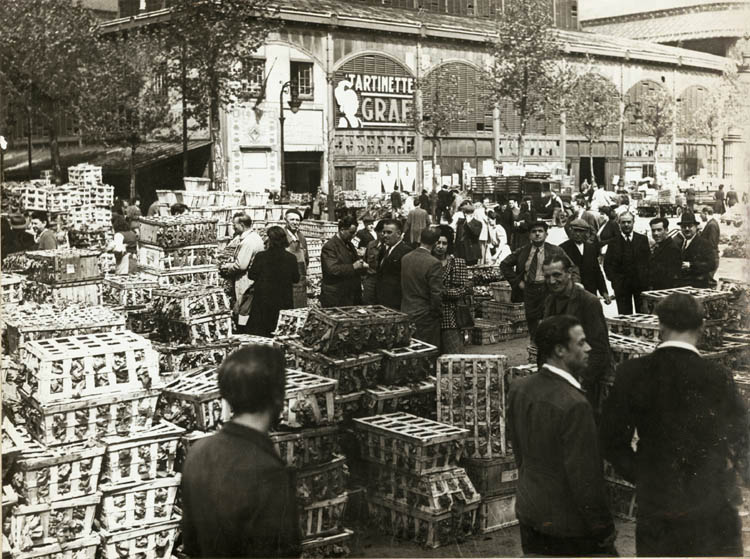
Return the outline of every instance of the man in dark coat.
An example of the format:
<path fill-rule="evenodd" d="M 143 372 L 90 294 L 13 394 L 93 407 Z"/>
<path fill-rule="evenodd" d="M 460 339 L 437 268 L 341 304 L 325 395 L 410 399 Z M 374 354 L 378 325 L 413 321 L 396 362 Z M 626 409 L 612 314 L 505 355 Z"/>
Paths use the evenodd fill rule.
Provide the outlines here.
<path fill-rule="evenodd" d="M 300 553 L 300 533 L 294 476 L 278 455 L 268 435 L 269 429 L 277 420 L 284 404 L 285 382 L 285 365 L 283 352 L 270 346 L 252 345 L 234 351 L 222 364 L 218 373 L 219 392 L 233 409 L 233 418 L 216 433 L 197 441 L 189 451 L 182 472 L 181 490 L 182 506 L 182 535 L 185 555 L 191 557 L 298 557 Z"/>
<path fill-rule="evenodd" d="M 600 214 L 604 222 L 600 224 L 596 234 L 596 240 L 602 254 L 606 253 L 606 248 L 612 240 L 616 238 L 620 235 L 620 231 L 618 223 L 614 218 L 614 214 L 610 207 L 605 206 L 600 209 Z"/>
<path fill-rule="evenodd" d="M 322 307 L 349 306 L 361 304 L 361 284 L 360 277 L 368 268 L 368 264 L 358 257 L 356 250 L 351 242 L 357 228 L 357 220 L 347 215 L 338 224 L 339 231 L 322 246 L 321 253 L 322 279 L 320 301 Z"/>
<path fill-rule="evenodd" d="M 663 217 L 656 217 L 649 222 L 654 243 L 651 249 L 651 255 L 649 265 L 649 289 L 653 290 L 670 289 L 676 286 L 677 278 L 680 271 L 681 261 L 680 249 L 673 239 L 668 236 L 668 219 Z"/>
<path fill-rule="evenodd" d="M 547 289 L 549 294 L 544 301 L 544 318 L 561 315 L 575 316 L 581 324 L 585 333 L 587 342 L 591 347 L 588 365 L 578 373 L 590 403 L 598 409 L 599 399 L 599 381 L 611 374 L 612 362 L 607 323 L 604 317 L 602 305 L 597 297 L 574 283 L 571 273 L 569 260 L 563 255 L 550 255 L 545 258 L 543 270 Z"/>
<path fill-rule="evenodd" d="M 611 300 L 606 286 L 606 282 L 599 263 L 597 246 L 593 243 L 587 241 L 591 231 L 589 224 L 580 218 L 572 221 L 569 225 L 570 240 L 563 242 L 560 246 L 579 270 L 583 287 L 589 292 L 595 295 L 599 292 L 604 297 L 606 304 L 610 304 Z"/>
<path fill-rule="evenodd" d="M 589 347 L 584 330 L 576 318 L 569 316 L 556 316 L 545 319 L 538 327 L 536 340 L 540 372 L 512 381 L 508 397 L 508 429 L 519 473 L 516 492 L 516 513 L 520 524 L 521 544 L 525 556 L 616 556 L 614 523 L 607 505 L 602 463 L 597 442 L 597 430 L 592 409 L 576 377 L 587 364 Z"/>
<path fill-rule="evenodd" d="M 741 525 L 735 505 L 740 499 L 737 476 L 750 486 L 750 469 L 748 465 L 748 415 L 732 379 L 731 372 L 715 361 L 702 358 L 695 346 L 699 338 L 703 319 L 703 310 L 699 302 L 690 295 L 675 293 L 666 298 L 657 307 L 662 342 L 654 352 L 644 357 L 625 361 L 617 369 L 614 384 L 604 405 L 600 432 L 603 455 L 624 479 L 635 484 L 637 504 L 636 551 L 639 556 L 743 556 Z M 637 431 L 637 452 L 632 447 L 633 435 Z"/>
<path fill-rule="evenodd" d="M 394 216 L 402 206 L 402 201 L 400 192 L 394 187 L 394 190 L 392 191 L 390 196 L 392 208 L 394 212 Z"/>
<path fill-rule="evenodd" d="M 559 247 L 546 242 L 548 225 L 543 220 L 532 224 L 529 236 L 531 242 L 514 251 L 501 262 L 500 267 L 503 276 L 510 284 L 514 292 L 518 293 L 524 304 L 525 314 L 531 339 L 533 340 L 536 328 L 544 313 L 544 301 L 547 294 L 547 290 L 544 279 L 543 262 L 549 255 L 561 255 L 568 258 L 564 251 Z M 571 272 L 576 282 L 580 281 L 580 274 L 577 267 L 571 263 Z"/>
<path fill-rule="evenodd" d="M 720 226 L 714 215 L 713 209 L 709 206 L 702 208 L 701 217 L 705 224 L 700 234 L 704 238 L 708 241 L 712 248 L 714 253 L 715 263 L 715 267 L 711 275 L 710 285 L 715 288 L 716 282 L 713 277 L 718 269 L 719 261 L 719 246 L 721 233 L 720 232 Z"/>
<path fill-rule="evenodd" d="M 355 236 L 358 240 L 358 249 L 366 248 L 370 242 L 376 240 L 376 237 L 373 225 L 374 221 L 372 217 L 367 215 L 362 218 L 363 224 L 363 228 L 358 231 Z"/>
<path fill-rule="evenodd" d="M 714 271 L 716 267 L 716 260 L 714 250 L 706 239 L 698 235 L 698 222 L 692 213 L 684 212 L 679 223 L 684 239 L 681 249 L 681 268 L 678 281 L 678 286 L 690 286 L 698 288 L 708 288 Z"/>
<path fill-rule="evenodd" d="M 449 189 L 447 185 L 444 184 L 437 195 L 437 222 L 439 223 L 441 219 L 451 220 L 451 213 L 449 209 L 453 202 L 454 196 Z"/>
<path fill-rule="evenodd" d="M 470 200 L 466 200 L 460 204 L 456 228 L 455 256 L 464 259 L 468 267 L 477 264 L 481 256 L 481 248 L 479 238 L 482 231 L 482 222 L 474 217 L 474 207 Z"/>
<path fill-rule="evenodd" d="M 443 289 L 442 268 L 440 261 L 431 254 L 432 249 L 439 238 L 439 233 L 437 229 L 428 228 L 422 231 L 420 242 L 420 246 L 402 257 L 401 291 L 402 295 L 401 311 L 407 314 L 416 327 L 414 338 L 419 339 L 427 343 L 440 347 L 440 341 L 442 310 L 442 293 Z"/>
<path fill-rule="evenodd" d="M 619 314 L 631 314 L 640 312 L 641 306 L 641 293 L 648 288 L 650 250 L 647 236 L 633 232 L 634 216 L 627 211 L 618 218 L 621 233 L 613 239 L 608 246 L 604 262 L 604 271 L 612 284 Z"/>
<path fill-rule="evenodd" d="M 365 252 L 365 261 L 368 265 L 366 272 L 362 278 L 362 304 L 367 305 L 372 305 L 377 304 L 376 299 L 376 290 L 378 265 L 385 254 L 386 249 L 383 237 L 383 228 L 386 220 L 380 219 L 375 227 L 374 232 L 377 238 L 369 243 L 367 245 Z"/>
<path fill-rule="evenodd" d="M 388 220 L 384 223 L 383 232 L 383 237 L 385 245 L 385 250 L 378 264 L 376 287 L 376 299 L 377 303 L 400 311 L 401 305 L 401 273 L 402 269 L 401 262 L 403 256 L 413 249 L 404 242 L 400 222 L 396 220 Z"/>

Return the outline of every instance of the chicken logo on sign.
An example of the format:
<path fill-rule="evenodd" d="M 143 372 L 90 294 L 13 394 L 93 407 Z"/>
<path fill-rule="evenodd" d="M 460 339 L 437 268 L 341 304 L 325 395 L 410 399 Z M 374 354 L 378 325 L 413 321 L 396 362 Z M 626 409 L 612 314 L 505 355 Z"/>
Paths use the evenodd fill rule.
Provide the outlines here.
<path fill-rule="evenodd" d="M 354 91 L 352 82 L 346 79 L 339 82 L 334 92 L 337 104 L 342 115 L 339 119 L 338 128 L 361 128 L 361 122 L 357 114 L 359 107 L 359 99 L 356 91 Z"/>

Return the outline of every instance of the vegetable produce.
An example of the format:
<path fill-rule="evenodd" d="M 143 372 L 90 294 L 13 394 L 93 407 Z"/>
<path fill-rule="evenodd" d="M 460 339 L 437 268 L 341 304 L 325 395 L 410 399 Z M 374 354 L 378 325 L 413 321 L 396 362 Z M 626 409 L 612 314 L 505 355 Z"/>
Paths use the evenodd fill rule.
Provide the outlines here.
<path fill-rule="evenodd" d="M 140 238 L 142 242 L 168 248 L 215 243 L 217 239 L 216 232 L 216 219 L 188 216 L 177 216 L 161 217 L 151 218 L 139 218 L 140 226 Z"/>
<path fill-rule="evenodd" d="M 336 453 L 340 452 L 338 427 L 334 426 L 297 430 L 288 429 L 284 430 L 280 429 L 270 433 L 270 437 L 281 458 L 290 466 L 304 468 L 332 461 Z"/>
<path fill-rule="evenodd" d="M 157 315 L 153 319 L 156 326 L 156 339 L 162 343 L 179 345 L 184 344 L 204 344 L 208 342 L 216 342 L 231 335 L 231 316 L 227 313 L 186 321 L 179 321 L 162 317 Z"/>
<path fill-rule="evenodd" d="M 300 505 L 306 506 L 316 501 L 322 501 L 335 498 L 345 492 L 348 475 L 348 470 L 344 456 L 338 456 L 331 461 L 318 467 L 301 469 L 297 472 L 296 481 L 297 498 Z"/>
<path fill-rule="evenodd" d="M 139 267 L 156 272 L 175 270 L 185 268 L 211 265 L 215 267 L 218 263 L 218 245 L 208 245 L 188 246 L 166 249 L 161 247 L 143 244 L 139 249 L 138 258 Z"/>
<path fill-rule="evenodd" d="M 231 309 L 228 298 L 221 288 L 197 284 L 189 284 L 181 286 L 162 289 L 157 289 L 153 291 L 150 310 L 161 318 L 183 321 L 188 321 L 213 315 L 230 313 Z"/>

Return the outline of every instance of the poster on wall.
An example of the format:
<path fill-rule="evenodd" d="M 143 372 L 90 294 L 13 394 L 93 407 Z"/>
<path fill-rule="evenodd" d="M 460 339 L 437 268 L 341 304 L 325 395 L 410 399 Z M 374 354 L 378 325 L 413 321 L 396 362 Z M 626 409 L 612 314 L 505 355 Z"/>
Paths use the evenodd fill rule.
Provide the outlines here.
<path fill-rule="evenodd" d="M 416 181 L 417 161 L 398 161 L 399 177 L 402 190 L 408 192 L 414 192 Z"/>
<path fill-rule="evenodd" d="M 373 196 L 381 193 L 381 180 L 379 171 L 374 171 L 366 169 L 362 169 L 358 168 L 356 174 L 356 180 L 357 190 L 367 193 L 368 196 Z"/>
<path fill-rule="evenodd" d="M 432 161 L 423 161 L 423 187 L 429 191 L 431 191 L 433 187 L 433 182 Z"/>
<path fill-rule="evenodd" d="M 379 164 L 379 173 L 380 181 L 386 193 L 393 191 L 396 185 L 396 183 L 399 177 L 398 172 L 398 162 L 381 162 Z"/>

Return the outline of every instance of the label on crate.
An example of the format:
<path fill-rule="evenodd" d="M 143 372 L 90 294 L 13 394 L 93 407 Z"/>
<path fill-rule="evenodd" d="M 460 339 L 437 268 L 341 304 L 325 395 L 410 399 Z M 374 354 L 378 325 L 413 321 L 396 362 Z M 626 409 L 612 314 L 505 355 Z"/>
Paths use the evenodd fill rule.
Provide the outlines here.
<path fill-rule="evenodd" d="M 504 483 L 510 482 L 518 480 L 518 469 L 513 469 L 511 470 L 503 471 L 501 475 L 501 482 Z"/>
<path fill-rule="evenodd" d="M 76 268 L 74 264 L 67 264 L 66 267 L 66 274 L 71 275 L 69 274 L 74 274 L 76 270 Z"/>

